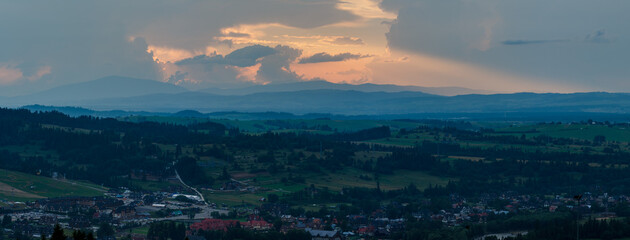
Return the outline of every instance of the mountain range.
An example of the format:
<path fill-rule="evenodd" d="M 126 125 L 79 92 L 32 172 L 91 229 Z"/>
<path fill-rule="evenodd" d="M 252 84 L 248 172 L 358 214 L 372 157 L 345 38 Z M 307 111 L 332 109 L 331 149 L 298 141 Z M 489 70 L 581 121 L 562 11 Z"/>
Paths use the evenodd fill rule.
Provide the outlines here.
<path fill-rule="evenodd" d="M 338 84 L 320 81 L 258 86 L 238 89 L 206 89 L 199 91 L 191 91 L 175 85 L 149 80 L 118 77 L 108 77 L 92 81 L 59 87 L 31 95 L 0 99 L 5 107 L 17 107 L 36 104 L 51 106 L 66 106 L 87 108 L 102 111 L 123 110 L 117 113 L 146 112 L 174 113 L 184 110 L 192 110 L 205 113 L 216 112 L 279 112 L 295 114 L 321 113 L 343 115 L 401 115 L 438 113 L 445 114 L 466 113 L 470 114 L 485 113 L 597 113 L 630 114 L 630 94 L 598 92 L 562 94 L 556 93 L 542 93 L 480 94 L 478 90 L 471 90 L 459 88 L 429 88 L 387 85 L 365 84 L 358 85 Z M 444 91 L 450 94 L 431 94 L 440 91 Z M 466 94 L 453 95 L 457 90 Z"/>

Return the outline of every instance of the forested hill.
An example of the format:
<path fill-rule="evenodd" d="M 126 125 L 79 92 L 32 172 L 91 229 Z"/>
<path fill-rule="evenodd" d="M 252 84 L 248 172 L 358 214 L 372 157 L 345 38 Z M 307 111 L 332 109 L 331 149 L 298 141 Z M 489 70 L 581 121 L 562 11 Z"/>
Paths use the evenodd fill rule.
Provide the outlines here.
<path fill-rule="evenodd" d="M 227 129 L 224 125 L 212 122 L 198 123 L 184 126 L 180 125 L 150 122 L 130 123 L 108 118 L 98 118 L 86 116 L 78 117 L 70 117 L 58 112 L 31 112 L 27 110 L 0 109 L 0 168 L 50 176 L 55 172 L 62 173 L 68 178 L 89 180 L 96 183 L 111 186 L 127 186 L 131 175 L 138 172 L 164 177 L 172 175 L 171 163 L 178 161 L 183 164 L 176 165 L 184 171 L 191 170 L 191 174 L 181 174 L 193 182 L 201 184 L 212 184 L 212 180 L 197 168 L 194 159 L 190 160 L 191 155 L 182 154 L 180 146 L 200 146 L 210 144 L 230 146 L 237 149 L 257 149 L 302 148 L 306 146 L 313 146 L 319 148 L 322 144 L 326 147 L 332 146 L 334 141 L 357 141 L 388 137 L 390 133 L 388 126 L 359 131 L 355 133 L 340 133 L 329 135 L 299 136 L 295 134 L 273 134 L 251 135 L 239 133 L 239 129 Z M 218 153 L 214 155 L 223 156 Z"/>
<path fill-rule="evenodd" d="M 64 173 L 68 178 L 91 180 L 96 183 L 115 186 L 122 183 L 115 183 L 120 176 L 129 175 L 132 170 L 140 170 L 164 174 L 168 165 L 174 157 L 172 153 L 161 151 L 156 144 L 187 144 L 211 141 L 224 135 L 226 130 L 223 125 L 209 122 L 194 126 L 194 128 L 204 133 L 196 133 L 183 126 L 150 122 L 136 123 L 123 122 L 108 118 L 81 117 L 73 118 L 57 112 L 38 112 L 32 113 L 26 110 L 0 109 L 0 162 L 0 168 L 15 170 L 30 173 L 39 173 L 49 176 L 54 172 Z"/>
<path fill-rule="evenodd" d="M 417 126 L 394 130 L 387 126 L 374 127 L 354 132 L 343 132 L 302 129 L 280 129 L 276 131 L 251 133 L 212 122 L 178 125 L 149 122 L 130 123 L 104 118 L 83 117 L 73 118 L 57 112 L 30 112 L 26 110 L 0 109 L 0 168 L 47 176 L 57 172 L 69 178 L 86 180 L 112 187 L 119 186 L 131 187 L 134 177 L 150 175 L 155 182 L 173 176 L 173 166 L 187 183 L 198 186 L 221 187 L 216 179 L 229 179 L 230 174 L 262 176 L 270 177 L 284 183 L 306 184 L 303 176 L 308 176 L 311 183 L 326 184 L 325 176 L 348 173 L 347 179 L 377 179 L 377 175 L 394 176 L 401 171 L 418 171 L 444 179 L 458 179 L 449 185 L 448 191 L 471 196 L 488 191 L 553 192 L 581 189 L 587 192 L 595 188 L 621 193 L 627 191 L 629 175 L 627 170 L 630 147 L 624 134 L 629 126 L 625 124 L 599 123 L 594 122 L 558 124 L 554 123 L 521 127 L 513 130 L 495 131 L 490 129 L 464 130 L 446 126 L 440 127 Z M 578 137 L 566 135 L 570 129 L 575 129 Z M 595 135 L 587 139 L 579 137 L 591 132 Z M 359 120 L 351 124 L 362 124 Z"/>

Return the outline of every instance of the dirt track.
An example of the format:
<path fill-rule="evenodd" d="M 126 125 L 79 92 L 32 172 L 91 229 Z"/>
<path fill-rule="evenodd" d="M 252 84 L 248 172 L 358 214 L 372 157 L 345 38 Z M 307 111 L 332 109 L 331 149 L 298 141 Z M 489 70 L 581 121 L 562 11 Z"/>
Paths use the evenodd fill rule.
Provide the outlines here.
<path fill-rule="evenodd" d="M 44 197 L 30 193 L 14 188 L 11 186 L 7 184 L 0 182 L 0 196 L 14 197 L 25 198 L 44 198 Z"/>

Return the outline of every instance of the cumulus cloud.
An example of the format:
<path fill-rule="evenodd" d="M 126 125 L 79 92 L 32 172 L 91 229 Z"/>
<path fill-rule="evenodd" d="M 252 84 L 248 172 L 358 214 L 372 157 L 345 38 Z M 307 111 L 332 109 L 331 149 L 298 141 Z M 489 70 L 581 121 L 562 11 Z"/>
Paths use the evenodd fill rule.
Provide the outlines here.
<path fill-rule="evenodd" d="M 173 63 L 166 67 L 166 62 L 178 60 L 185 52 L 160 51 L 160 56 L 154 56 L 147 43 L 167 49 L 181 49 L 199 56 L 210 43 L 231 48 L 238 44 L 231 40 L 215 40 L 221 36 L 244 39 L 252 37 L 249 33 L 236 31 L 223 33 L 221 29 L 244 24 L 260 24 L 273 23 L 295 28 L 306 29 L 359 19 L 354 13 L 337 8 L 338 0 L 291 0 L 195 1 L 139 0 L 85 1 L 35 0 L 34 2 L 14 1 L 0 1 L 0 21 L 7 24 L 0 24 L 0 62 L 12 62 L 12 67 L 3 67 L 4 83 L 12 82 L 11 87 L 0 88 L 0 95 L 30 93 L 65 84 L 91 80 L 110 75 L 117 75 L 165 81 L 174 71 L 164 75 L 164 69 L 176 68 Z M 234 58 L 228 68 L 238 68 L 251 65 L 252 61 Z M 21 79 L 14 79 L 18 71 L 23 73 Z M 37 84 L 16 84 L 23 82 L 32 82 L 37 80 Z M 229 75 L 234 71 L 228 69 Z"/>
<path fill-rule="evenodd" d="M 294 61 L 302 55 L 302 50 L 286 46 L 277 45 L 274 49 L 276 53 L 272 55 L 262 58 L 260 67 L 257 72 L 256 79 L 261 82 L 266 83 L 283 83 L 290 82 L 301 81 L 304 79 L 293 71 L 290 66 Z"/>
<path fill-rule="evenodd" d="M 167 80 L 168 83 L 171 83 L 177 85 L 182 85 L 183 83 L 187 81 L 187 76 L 190 74 L 187 72 L 176 71 L 175 73 L 170 76 Z"/>
<path fill-rule="evenodd" d="M 301 64 L 313 63 L 330 62 L 337 62 L 355 59 L 370 57 L 369 55 L 365 55 L 348 53 L 342 53 L 334 55 L 329 54 L 324 52 L 321 52 L 305 58 L 300 59 L 299 62 Z"/>
<path fill-rule="evenodd" d="M 253 45 L 236 50 L 229 54 L 225 58 L 228 64 L 241 67 L 247 67 L 255 65 L 257 60 L 264 57 L 277 53 L 276 49 L 270 47 L 259 45 Z"/>
<path fill-rule="evenodd" d="M 277 51 L 273 48 L 260 45 L 252 45 L 254 46 L 249 46 L 238 49 L 225 56 L 219 55 L 199 55 L 191 58 L 187 58 L 174 63 L 179 66 L 202 65 L 212 68 L 215 65 L 226 65 L 240 67 L 250 67 L 256 65 L 259 59 L 276 53 Z"/>
<path fill-rule="evenodd" d="M 168 81 L 177 84 L 189 84 L 189 87 L 194 88 L 214 86 L 232 87 L 252 83 L 270 83 L 298 81 L 302 80 L 301 76 L 292 71 L 290 66 L 301 54 L 301 50 L 285 46 L 270 47 L 261 45 L 253 45 L 238 49 L 225 56 L 216 54 L 214 55 L 200 55 L 175 62 L 178 70 L 169 77 Z"/>

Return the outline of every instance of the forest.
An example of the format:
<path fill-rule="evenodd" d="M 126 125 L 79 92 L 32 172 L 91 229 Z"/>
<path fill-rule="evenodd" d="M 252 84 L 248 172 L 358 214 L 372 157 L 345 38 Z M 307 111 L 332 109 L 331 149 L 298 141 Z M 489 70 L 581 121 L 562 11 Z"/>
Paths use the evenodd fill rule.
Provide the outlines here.
<path fill-rule="evenodd" d="M 331 127 L 320 125 L 314 130 L 326 129 L 329 133 L 302 131 L 313 127 L 274 121 L 270 124 L 286 127 L 284 131 L 250 132 L 211 121 L 183 124 L 144 122 L 133 123 L 110 118 L 72 117 L 56 112 L 31 112 L 27 110 L 0 109 L 0 168 L 50 177 L 59 172 L 69 179 L 82 180 L 112 188 L 124 187 L 128 189 L 145 190 L 140 183 L 148 181 L 164 181 L 177 170 L 183 181 L 194 186 L 216 190 L 238 175 L 251 175 L 247 180 L 254 184 L 261 179 L 270 179 L 289 191 L 259 193 L 275 204 L 287 204 L 291 215 L 336 220 L 342 229 L 349 229 L 352 223 L 342 217 L 380 212 L 390 219 L 404 218 L 410 220 L 393 236 L 404 239 L 421 239 L 474 238 L 490 233 L 527 229 L 528 234 L 516 239 L 569 239 L 575 232 L 576 218 L 581 219 L 582 237 L 602 236 L 605 240 L 630 236 L 627 203 L 619 201 L 614 205 L 584 207 L 571 202 L 560 206 L 553 214 L 536 210 L 518 210 L 475 217 L 464 223 L 446 224 L 428 219 L 464 199 L 468 202 L 483 202 L 485 207 L 501 210 L 511 203 L 503 195 L 523 196 L 541 206 L 554 200 L 550 196 L 570 198 L 574 195 L 605 193 L 612 196 L 626 196 L 630 191 L 630 174 L 627 170 L 630 153 L 628 142 L 615 140 L 604 133 L 588 139 L 577 137 L 561 137 L 536 130 L 475 127 L 469 122 L 435 121 L 412 128 L 395 128 L 385 125 L 353 131 L 332 131 Z M 330 183 L 341 187 L 336 190 L 318 180 L 350 172 L 364 185 Z M 390 180 L 402 171 L 411 175 L 424 174 L 444 181 L 436 182 L 408 181 L 393 186 Z M 593 212 L 616 211 L 617 220 L 594 220 Z M 574 124 L 586 127 L 597 124 L 612 129 L 626 127 L 627 124 L 585 122 Z M 231 239 L 231 235 L 250 234 L 235 231 L 224 233 L 200 233 L 209 235 L 218 234 L 216 239 Z M 528 127 L 555 127 L 564 123 L 537 123 Z M 270 223 L 279 219 L 274 214 L 263 213 L 262 217 Z M 296 239 L 302 233 L 294 232 L 281 238 Z M 323 207 L 316 209 L 307 206 L 325 206 L 335 202 L 336 208 Z M 169 233 L 161 234 L 152 230 L 151 234 L 162 236 Z M 296 131 L 286 131 L 297 126 Z"/>

